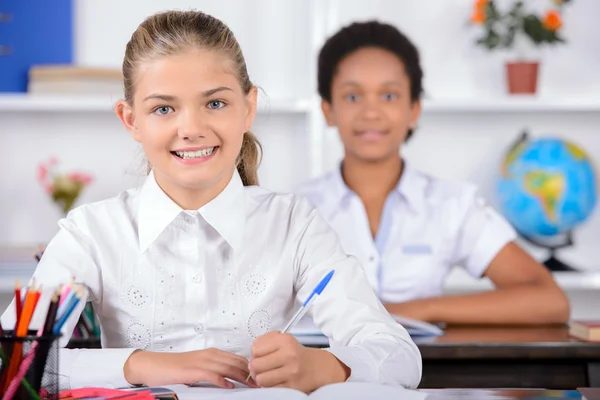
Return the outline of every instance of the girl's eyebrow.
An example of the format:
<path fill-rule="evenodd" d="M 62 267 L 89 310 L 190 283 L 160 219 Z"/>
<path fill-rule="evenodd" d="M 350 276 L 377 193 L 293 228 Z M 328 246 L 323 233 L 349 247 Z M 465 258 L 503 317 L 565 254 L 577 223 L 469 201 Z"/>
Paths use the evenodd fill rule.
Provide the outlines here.
<path fill-rule="evenodd" d="M 168 101 L 172 101 L 176 98 L 174 96 L 159 94 L 152 94 L 148 96 L 142 101 L 153 100 L 159 100 Z"/>
<path fill-rule="evenodd" d="M 203 96 L 205 97 L 209 97 L 221 91 L 233 91 L 232 89 L 227 87 L 226 87 L 223 86 L 208 90 L 203 92 Z"/>
<path fill-rule="evenodd" d="M 143 101 L 152 100 L 172 101 L 176 99 L 176 97 L 171 95 L 161 94 L 154 93 L 146 97 Z M 233 91 L 232 89 L 227 87 L 223 86 L 211 89 L 202 92 L 202 97 L 209 97 L 219 92 L 224 91 Z"/>

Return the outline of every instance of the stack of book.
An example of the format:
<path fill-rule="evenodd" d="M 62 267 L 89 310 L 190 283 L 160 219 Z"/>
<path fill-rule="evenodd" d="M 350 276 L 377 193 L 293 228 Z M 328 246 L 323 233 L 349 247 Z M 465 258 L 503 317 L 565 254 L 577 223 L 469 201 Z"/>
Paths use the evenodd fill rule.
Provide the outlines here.
<path fill-rule="evenodd" d="M 31 94 L 56 95 L 108 95 L 118 98 L 123 97 L 123 88 L 122 75 L 120 69 L 88 67 L 82 67 L 71 65 L 34 65 L 29 70 L 29 75 L 27 92 Z"/>

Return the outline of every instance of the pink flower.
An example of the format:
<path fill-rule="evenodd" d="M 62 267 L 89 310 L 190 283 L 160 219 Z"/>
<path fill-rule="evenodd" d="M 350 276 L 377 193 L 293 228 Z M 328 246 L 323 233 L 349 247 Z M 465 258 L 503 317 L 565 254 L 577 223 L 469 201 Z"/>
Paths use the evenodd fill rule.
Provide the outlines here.
<path fill-rule="evenodd" d="M 53 166 L 58 164 L 58 159 L 55 157 L 51 157 L 49 160 L 48 164 L 49 166 Z"/>
<path fill-rule="evenodd" d="M 52 194 L 54 190 L 54 189 L 53 185 L 48 184 L 44 184 L 44 188 L 47 194 Z"/>
<path fill-rule="evenodd" d="M 40 164 L 39 166 L 38 164 L 37 176 L 37 180 L 41 183 L 45 182 L 48 174 L 48 171 L 45 165 L 44 164 Z"/>
<path fill-rule="evenodd" d="M 68 179 L 75 182 L 80 182 L 82 181 L 81 176 L 81 174 L 77 172 L 72 172 L 67 175 Z"/>
<path fill-rule="evenodd" d="M 67 176 L 69 180 L 86 185 L 92 182 L 93 181 L 93 177 L 91 175 L 83 173 L 77 172 L 73 172 L 67 175 Z"/>
<path fill-rule="evenodd" d="M 81 174 L 81 176 L 82 182 L 86 185 L 87 185 L 93 182 L 94 178 L 91 175 L 87 174 Z"/>

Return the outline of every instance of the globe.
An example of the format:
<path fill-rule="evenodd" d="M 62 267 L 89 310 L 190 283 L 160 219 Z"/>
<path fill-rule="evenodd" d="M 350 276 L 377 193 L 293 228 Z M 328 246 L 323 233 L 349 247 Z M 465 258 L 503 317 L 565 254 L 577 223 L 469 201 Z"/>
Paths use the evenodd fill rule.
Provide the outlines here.
<path fill-rule="evenodd" d="M 500 176 L 496 187 L 500 211 L 523 237 L 542 239 L 569 233 L 593 214 L 597 199 L 597 189 L 595 171 L 590 159 L 583 149 L 568 140 L 552 137 L 530 138 L 525 134 L 508 151 L 501 165 Z"/>

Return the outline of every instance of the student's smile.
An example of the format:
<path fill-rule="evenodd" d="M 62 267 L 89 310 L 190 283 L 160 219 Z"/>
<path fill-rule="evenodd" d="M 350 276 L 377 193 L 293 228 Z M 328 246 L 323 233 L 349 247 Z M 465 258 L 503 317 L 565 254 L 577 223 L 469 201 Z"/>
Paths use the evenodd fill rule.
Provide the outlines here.
<path fill-rule="evenodd" d="M 171 151 L 170 152 L 173 157 L 176 161 L 185 165 L 194 165 L 207 162 L 214 158 L 218 151 L 220 147 L 218 146 L 204 146 L 190 148 L 192 147 L 181 148 Z"/>
<path fill-rule="evenodd" d="M 368 130 L 359 130 L 354 132 L 354 135 L 365 141 L 370 142 L 378 141 L 380 140 L 389 134 L 389 130 L 387 130 L 366 129 Z"/>

